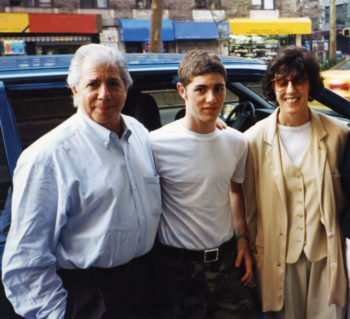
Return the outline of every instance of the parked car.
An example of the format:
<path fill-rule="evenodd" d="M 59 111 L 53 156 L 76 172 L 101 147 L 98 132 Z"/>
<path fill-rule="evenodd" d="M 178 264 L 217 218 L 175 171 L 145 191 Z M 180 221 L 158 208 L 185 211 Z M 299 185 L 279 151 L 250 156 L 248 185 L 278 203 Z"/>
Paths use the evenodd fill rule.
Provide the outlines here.
<path fill-rule="evenodd" d="M 350 100 L 350 59 L 341 62 L 334 66 L 328 70 L 321 73 L 324 78 L 324 85 L 331 90 L 332 90 L 346 99 Z"/>
<path fill-rule="evenodd" d="M 42 135 L 59 124 L 76 111 L 73 106 L 71 93 L 65 81 L 72 55 L 49 55 L 42 56 L 0 57 L 0 218 L 0 264 L 9 224 L 12 178 L 17 159 L 22 150 Z M 178 94 L 176 89 L 178 64 L 184 55 L 178 54 L 126 54 L 130 72 L 134 82 L 129 92 L 123 112 L 137 118 L 150 130 L 157 128 L 176 119 L 184 114 L 184 102 Z M 260 81 L 266 70 L 266 64 L 257 60 L 232 57 L 221 57 L 228 73 L 227 94 L 221 117 L 231 126 L 243 131 L 259 120 L 274 112 L 275 106 L 267 101 L 262 95 Z M 314 104 L 321 112 L 325 112 L 346 121 L 350 120 L 350 102 L 328 89 L 324 89 Z M 4 318 L 17 318 L 11 312 L 10 306 L 7 304 L 0 283 L 0 307 Z"/>

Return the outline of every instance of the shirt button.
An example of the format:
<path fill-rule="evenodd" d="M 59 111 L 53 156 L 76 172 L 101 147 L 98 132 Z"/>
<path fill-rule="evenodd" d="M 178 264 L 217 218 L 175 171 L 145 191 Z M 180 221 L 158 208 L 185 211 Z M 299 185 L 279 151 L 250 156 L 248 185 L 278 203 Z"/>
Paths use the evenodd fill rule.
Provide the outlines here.
<path fill-rule="evenodd" d="M 304 215 L 300 213 L 296 215 L 299 217 L 302 218 L 303 216 Z"/>
<path fill-rule="evenodd" d="M 331 263 L 331 268 L 334 269 L 337 267 L 337 263 Z"/>
<path fill-rule="evenodd" d="M 302 231 L 303 229 L 303 227 L 301 226 L 299 226 L 296 228 Z"/>
<path fill-rule="evenodd" d="M 300 187 L 296 189 L 300 192 L 302 192 L 302 188 L 301 189 Z"/>
<path fill-rule="evenodd" d="M 301 176 L 298 172 L 296 175 L 296 178 L 300 178 Z"/>
<path fill-rule="evenodd" d="M 328 237 L 330 238 L 334 237 L 335 233 L 334 235 L 334 232 L 328 232 Z"/>

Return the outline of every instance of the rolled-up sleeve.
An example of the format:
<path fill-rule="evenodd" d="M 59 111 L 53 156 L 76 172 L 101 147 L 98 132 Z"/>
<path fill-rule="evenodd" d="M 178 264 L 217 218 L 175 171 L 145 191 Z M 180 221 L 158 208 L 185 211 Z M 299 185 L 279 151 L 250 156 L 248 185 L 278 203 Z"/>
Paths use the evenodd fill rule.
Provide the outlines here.
<path fill-rule="evenodd" d="M 66 303 L 66 292 L 63 287 L 60 277 L 56 274 L 56 258 L 54 253 L 62 222 L 58 212 L 60 191 L 56 182 L 54 173 L 50 168 L 40 164 L 19 164 L 15 172 L 12 202 L 12 222 L 6 244 L 3 259 L 3 280 L 6 294 L 18 314 L 27 318 L 64 318 Z"/>

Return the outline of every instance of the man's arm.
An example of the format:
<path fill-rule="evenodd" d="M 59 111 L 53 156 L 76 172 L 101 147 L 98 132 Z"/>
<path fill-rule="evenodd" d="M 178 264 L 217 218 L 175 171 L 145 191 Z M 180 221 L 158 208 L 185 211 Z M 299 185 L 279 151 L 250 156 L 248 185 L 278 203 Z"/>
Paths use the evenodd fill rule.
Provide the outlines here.
<path fill-rule="evenodd" d="M 56 257 L 54 253 L 57 243 L 58 233 L 57 228 L 62 222 L 57 216 L 60 205 L 58 201 L 59 192 L 53 171 L 41 165 L 35 164 L 30 166 L 25 165 L 16 171 L 14 179 L 14 188 L 12 200 L 12 218 L 11 225 L 5 248 L 3 260 L 3 281 L 6 293 L 16 312 L 26 318 L 36 318 L 63 319 L 66 305 L 66 292 L 62 286 L 62 282 L 56 271 Z"/>
<path fill-rule="evenodd" d="M 231 186 L 230 195 L 234 229 L 237 237 L 237 235 L 245 234 L 238 239 L 237 248 L 238 252 L 236 260 L 236 267 L 239 267 L 243 258 L 245 265 L 246 271 L 244 275 L 241 280 L 246 286 L 252 284 L 253 277 L 253 273 L 252 266 L 253 265 L 252 258 L 249 251 L 249 244 L 248 240 L 246 236 L 247 232 L 247 228 L 246 224 L 245 213 L 244 201 L 242 189 L 240 184 L 231 181 Z"/>

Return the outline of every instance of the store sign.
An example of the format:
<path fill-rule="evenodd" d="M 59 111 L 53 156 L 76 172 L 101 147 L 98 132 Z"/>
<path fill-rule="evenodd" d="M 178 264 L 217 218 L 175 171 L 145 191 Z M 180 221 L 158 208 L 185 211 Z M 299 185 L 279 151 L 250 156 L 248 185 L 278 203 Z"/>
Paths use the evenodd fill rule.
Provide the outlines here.
<path fill-rule="evenodd" d="M 98 15 L 92 14 L 41 14 L 31 13 L 27 14 L 13 13 L 0 13 L 0 33 L 65 33 L 70 34 L 74 33 L 83 34 L 94 34 L 99 32 L 101 28 Z"/>
<path fill-rule="evenodd" d="M 29 32 L 29 19 L 28 14 L 12 13 L 0 13 L 0 32 L 3 33 L 18 33 Z"/>
<path fill-rule="evenodd" d="M 262 35 L 273 35 L 296 34 L 311 34 L 311 20 L 308 18 L 288 18 L 266 19 L 260 19 L 238 18 L 234 18 L 227 20 L 230 24 L 230 34 L 239 35 L 247 35 L 251 34 Z"/>
<path fill-rule="evenodd" d="M 48 14 L 44 13 L 40 14 L 31 13 L 29 14 L 30 28 L 30 33 L 64 33 L 71 34 L 73 33 L 90 34 L 98 33 L 100 31 L 98 26 L 97 19 L 95 14 Z"/>
<path fill-rule="evenodd" d="M 3 46 L 3 54 L 6 55 L 23 55 L 26 53 L 25 48 L 25 42 L 22 40 L 6 40 L 2 42 Z"/>

